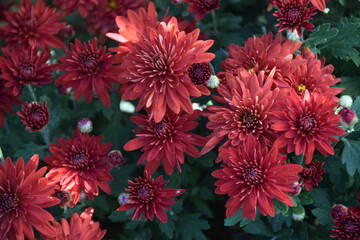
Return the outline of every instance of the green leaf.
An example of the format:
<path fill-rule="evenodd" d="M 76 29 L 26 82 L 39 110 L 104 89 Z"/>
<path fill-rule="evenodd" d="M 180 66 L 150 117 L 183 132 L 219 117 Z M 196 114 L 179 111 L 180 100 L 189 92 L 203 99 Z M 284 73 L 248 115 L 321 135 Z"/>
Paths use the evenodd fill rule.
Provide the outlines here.
<path fill-rule="evenodd" d="M 173 237 L 173 235 L 175 227 L 174 223 L 170 218 L 167 223 L 165 223 L 159 222 L 159 227 L 161 231 L 162 232 L 170 239 L 174 238 Z"/>
<path fill-rule="evenodd" d="M 233 216 L 225 218 L 224 222 L 224 226 L 232 226 L 236 224 L 242 220 L 244 220 L 242 213 L 242 209 L 239 209 Z"/>
<path fill-rule="evenodd" d="M 200 240 L 205 240 L 207 239 L 205 235 L 203 234 L 202 230 L 205 230 L 210 228 L 210 226 L 207 221 L 199 218 L 201 214 L 189 214 L 178 218 L 180 219 L 179 220 L 176 224 L 176 232 L 175 230 L 176 235 L 176 239 L 189 240 L 193 239 Z"/>
<path fill-rule="evenodd" d="M 313 199 L 310 197 L 310 193 L 306 191 L 307 192 L 301 192 L 299 196 L 298 197 L 302 205 L 309 205 L 309 204 L 313 203 Z"/>
<path fill-rule="evenodd" d="M 130 217 L 131 216 L 127 215 L 125 211 L 118 211 L 114 210 L 116 211 L 112 211 L 109 217 L 109 219 L 113 222 L 122 222 L 129 221 Z"/>
<path fill-rule="evenodd" d="M 45 146 L 38 145 L 32 142 L 29 143 L 25 143 L 22 147 L 22 148 L 16 151 L 14 155 L 14 158 L 23 158 L 25 161 L 26 162 L 35 154 L 39 154 L 39 157 L 41 160 L 44 154 L 44 149 L 47 147 Z"/>
<path fill-rule="evenodd" d="M 259 235 L 269 237 L 273 237 L 274 235 L 266 226 L 264 222 L 263 221 L 259 219 L 260 220 L 252 221 L 254 222 L 249 222 L 245 228 L 244 226 L 244 231 L 251 234 Z"/>
<path fill-rule="evenodd" d="M 329 206 L 325 206 L 318 208 L 314 209 L 311 211 L 317 218 L 318 223 L 322 225 L 332 225 L 333 223 L 333 221 L 330 214 L 331 210 L 331 207 Z"/>
<path fill-rule="evenodd" d="M 328 190 L 324 188 L 313 188 L 310 193 L 312 200 L 313 198 L 313 203 L 316 207 L 329 206 L 330 206 L 330 204 Z"/>
<path fill-rule="evenodd" d="M 276 199 L 273 200 L 275 208 L 275 209 L 280 211 L 283 214 L 281 215 L 286 215 L 287 211 L 288 213 L 289 207 L 289 206 L 281 202 Z"/>
<path fill-rule="evenodd" d="M 335 28 L 331 28 L 331 27 L 329 23 L 325 23 L 318 26 L 317 26 L 307 39 L 304 41 L 303 45 L 308 47 L 313 48 L 320 44 L 324 44 L 324 43 L 328 42 L 328 40 L 333 38 L 338 34 L 339 30 Z"/>
<path fill-rule="evenodd" d="M 346 169 L 349 175 L 353 176 L 354 175 L 356 170 L 360 173 L 360 141 L 355 141 L 344 138 L 341 140 L 343 141 L 345 145 L 343 151 L 341 159 L 342 159 L 342 163 L 346 164 Z"/>
<path fill-rule="evenodd" d="M 345 88 L 343 92 L 342 91 L 342 95 L 348 95 L 359 96 L 360 94 L 360 77 L 358 76 L 340 76 L 341 79 L 339 87 L 341 87 Z"/>

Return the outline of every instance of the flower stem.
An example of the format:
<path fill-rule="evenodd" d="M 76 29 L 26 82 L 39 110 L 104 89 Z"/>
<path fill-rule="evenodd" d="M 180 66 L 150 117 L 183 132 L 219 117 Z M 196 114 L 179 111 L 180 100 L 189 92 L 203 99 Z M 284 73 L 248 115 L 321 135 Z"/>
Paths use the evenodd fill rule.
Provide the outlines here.
<path fill-rule="evenodd" d="M 28 88 L 32 97 L 33 101 L 37 102 L 37 99 L 34 91 L 31 85 L 30 84 L 26 86 L 28 87 Z"/>
<path fill-rule="evenodd" d="M 5 162 L 3 154 L 1 147 L 0 148 L 0 160 L 5 166 Z"/>
<path fill-rule="evenodd" d="M 216 17 L 215 12 L 215 10 L 212 10 L 211 13 L 213 25 L 214 30 L 214 34 L 217 38 L 218 36 L 218 26 Z"/>

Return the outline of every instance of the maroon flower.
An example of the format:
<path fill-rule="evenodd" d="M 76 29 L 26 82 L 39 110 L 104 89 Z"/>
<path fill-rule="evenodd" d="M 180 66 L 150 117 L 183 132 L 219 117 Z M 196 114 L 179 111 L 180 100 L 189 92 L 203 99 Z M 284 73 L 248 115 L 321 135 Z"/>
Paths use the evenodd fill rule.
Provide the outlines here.
<path fill-rule="evenodd" d="M 340 240 L 359 240 L 360 238 L 360 208 L 358 207 L 350 207 L 349 210 L 348 215 L 343 216 L 338 219 L 334 219 L 334 223 L 335 225 L 332 230 L 337 232 L 329 236 L 333 238 L 337 238 Z"/>
<path fill-rule="evenodd" d="M 324 165 L 324 162 L 320 162 L 316 160 L 313 160 L 308 167 L 304 167 L 302 171 L 299 174 L 301 178 L 301 183 L 303 183 L 306 190 L 309 191 L 311 190 L 313 186 L 317 186 L 319 181 L 323 180 L 322 179 L 321 175 L 326 171 L 321 167 Z"/>
<path fill-rule="evenodd" d="M 195 63 L 190 66 L 188 70 L 188 75 L 191 80 L 194 84 L 199 85 L 206 83 L 210 78 L 213 72 L 212 68 L 209 62 L 203 62 L 201 63 Z"/>
<path fill-rule="evenodd" d="M 37 102 L 33 102 L 29 103 L 25 102 L 22 107 L 21 111 L 16 112 L 21 118 L 21 122 L 25 124 L 28 129 L 30 129 L 30 132 L 39 131 L 49 122 L 50 118 L 47 106 L 47 102 L 45 100 L 43 104 Z"/>
<path fill-rule="evenodd" d="M 1 70 L 0 73 L 0 127 L 3 127 L 4 125 L 5 115 L 5 111 L 9 113 L 12 113 L 13 111 L 11 107 L 11 105 L 20 105 L 22 102 L 18 97 L 13 95 L 13 92 L 11 88 L 9 88 L 5 87 L 5 85 L 6 81 L 1 78 Z"/>
<path fill-rule="evenodd" d="M 39 87 L 52 81 L 52 72 L 54 68 L 54 65 L 49 65 L 46 63 L 50 57 L 50 54 L 48 50 L 45 50 L 38 54 L 38 50 L 37 46 L 29 47 L 21 46 L 23 47 L 17 47 L 11 50 L 5 47 L 3 50 L 7 58 L 0 57 L 0 67 L 2 71 L 2 78 L 6 81 L 5 86 L 13 89 L 13 94 L 18 96 L 23 86 L 33 84 Z"/>
<path fill-rule="evenodd" d="M 331 211 L 331 215 L 334 220 L 338 220 L 348 215 L 348 208 L 346 206 L 339 204 L 337 204 L 333 206 Z"/>
<path fill-rule="evenodd" d="M 6 45 L 9 45 L 13 47 L 19 44 L 27 46 L 39 46 L 43 49 L 48 47 L 61 48 L 65 48 L 65 44 L 55 36 L 66 24 L 62 22 L 59 22 L 62 16 L 62 13 L 51 7 L 45 7 L 43 0 L 39 0 L 34 7 L 30 0 L 23 0 L 20 5 L 18 10 L 15 12 L 6 12 L 5 15 L 8 25 L 0 26 L 0 32 L 2 32 L 2 36 L 6 41 Z"/>
<path fill-rule="evenodd" d="M 0 22 L 7 20 L 5 18 L 5 11 L 8 11 L 9 9 L 14 3 L 10 2 L 11 3 L 0 3 Z"/>
<path fill-rule="evenodd" d="M 186 2 L 190 4 L 190 6 L 185 10 L 193 12 L 195 15 L 196 20 L 201 20 L 205 15 L 206 14 L 213 10 L 215 10 L 219 9 L 220 4 L 220 0 L 184 0 L 184 2 Z"/>
<path fill-rule="evenodd" d="M 60 207 L 64 207 L 65 205 L 69 205 L 68 204 L 71 200 L 71 196 L 69 191 L 65 191 L 57 189 L 55 189 L 55 193 L 51 196 L 55 197 L 60 200 L 60 203 L 58 204 Z"/>
<path fill-rule="evenodd" d="M 86 17 L 90 11 L 94 9 L 99 3 L 99 0 L 55 0 L 54 3 L 56 5 L 60 5 L 60 8 L 64 10 L 66 14 L 70 14 L 75 11 L 73 10 L 78 10 L 79 14 L 83 17 Z"/>
<path fill-rule="evenodd" d="M 109 151 L 108 158 L 107 160 L 110 165 L 110 166 L 114 167 L 122 165 L 125 163 L 125 160 L 122 154 L 119 150 L 114 150 L 110 152 Z"/>
<path fill-rule="evenodd" d="M 117 82 L 117 76 L 119 72 L 118 67 L 112 66 L 113 58 L 109 53 L 105 53 L 106 49 L 105 46 L 98 48 L 96 37 L 91 41 L 93 42 L 82 43 L 77 39 L 75 39 L 75 44 L 71 44 L 72 52 L 66 51 L 67 56 L 58 57 L 62 64 L 57 68 L 67 72 L 61 75 L 55 82 L 56 85 L 61 85 L 66 88 L 70 88 L 77 93 L 75 93 L 75 98 L 78 99 L 85 95 L 86 101 L 90 102 L 93 97 L 94 91 L 96 91 L 102 103 L 106 106 L 110 106 L 110 99 L 108 89 L 113 89 L 112 83 Z"/>
<path fill-rule="evenodd" d="M 131 185 L 126 189 L 130 194 L 128 198 L 129 202 L 127 202 L 121 206 L 116 210 L 123 211 L 135 208 L 132 214 L 132 219 L 140 220 L 142 215 L 144 215 L 144 218 L 153 221 L 155 214 L 161 222 L 166 223 L 168 219 L 166 214 L 164 210 L 170 209 L 169 205 L 175 204 L 177 202 L 171 197 L 175 197 L 185 192 L 185 190 L 181 189 L 163 188 L 168 182 L 169 180 L 163 181 L 163 176 L 160 176 L 155 179 L 153 179 L 145 170 L 143 179 L 142 177 L 135 178 L 135 182 L 129 180 L 128 183 Z"/>
<path fill-rule="evenodd" d="M 293 31 L 296 30 L 299 36 L 302 36 L 302 27 L 310 31 L 313 31 L 314 25 L 309 22 L 309 20 L 313 19 L 312 16 L 316 15 L 316 7 L 308 7 L 311 1 L 307 0 L 277 0 L 272 3 L 279 9 L 273 14 L 277 19 L 279 23 L 275 26 L 280 26 L 279 31 L 280 32 L 286 29 Z"/>

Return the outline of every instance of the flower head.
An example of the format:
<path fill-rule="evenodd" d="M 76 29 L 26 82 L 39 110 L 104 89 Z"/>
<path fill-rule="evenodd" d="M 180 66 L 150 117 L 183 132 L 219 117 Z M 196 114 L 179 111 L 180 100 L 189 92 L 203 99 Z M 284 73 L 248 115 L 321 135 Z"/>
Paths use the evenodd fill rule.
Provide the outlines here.
<path fill-rule="evenodd" d="M 10 88 L 5 87 L 6 82 L 5 80 L 1 78 L 1 68 L 0 71 L 0 127 L 2 127 L 4 126 L 5 116 L 5 111 L 9 113 L 12 113 L 13 111 L 11 105 L 19 105 L 23 102 L 19 99 L 19 97 L 14 95 L 13 92 L 14 91 Z"/>
<path fill-rule="evenodd" d="M 339 204 L 337 204 L 333 206 L 331 211 L 331 215 L 334 220 L 338 220 L 348 215 L 348 208 L 346 206 Z"/>
<path fill-rule="evenodd" d="M 175 197 L 185 192 L 185 190 L 181 189 L 163 188 L 169 181 L 163 181 L 163 176 L 160 176 L 154 179 L 145 171 L 144 173 L 144 177 L 135 178 L 135 181 L 128 181 L 129 185 L 125 190 L 129 192 L 128 202 L 124 204 L 117 209 L 119 211 L 123 211 L 135 208 L 132 214 L 132 219 L 140 220 L 142 215 L 144 215 L 144 218 L 153 221 L 155 215 L 161 222 L 166 223 L 168 219 L 166 214 L 164 210 L 170 209 L 169 205 L 173 205 L 177 202 L 171 197 Z"/>
<path fill-rule="evenodd" d="M 59 203 L 59 200 L 51 196 L 53 187 L 43 175 L 46 171 L 46 166 L 37 171 L 39 160 L 39 155 L 35 155 L 25 164 L 22 158 L 18 159 L 14 165 L 10 157 L 6 158 L 5 163 L 0 162 L 0 239 L 10 239 L 14 240 L 31 239 L 35 239 L 32 227 L 43 233 L 53 234 L 49 221 L 54 221 L 53 216 L 43 208 L 54 206 Z"/>
<path fill-rule="evenodd" d="M 37 102 L 33 102 L 29 103 L 25 102 L 22 107 L 21 111 L 17 112 L 17 113 L 21 118 L 21 122 L 26 125 L 27 128 L 30 129 L 30 132 L 39 131 L 48 124 L 48 123 L 50 119 L 49 112 L 48 110 L 46 101 L 45 100 L 43 104 Z"/>
<path fill-rule="evenodd" d="M 195 63 L 190 66 L 188 70 L 188 75 L 193 83 L 197 85 L 200 85 L 206 83 L 210 78 L 213 72 L 212 68 L 209 62 L 203 62 L 201 63 Z"/>
<path fill-rule="evenodd" d="M 85 95 L 86 101 L 90 102 L 93 97 L 94 92 L 96 91 L 102 103 L 106 106 L 110 106 L 110 99 L 108 89 L 112 89 L 112 83 L 117 82 L 117 77 L 119 70 L 117 66 L 112 66 L 113 58 L 109 53 L 105 53 L 106 47 L 102 47 L 98 48 L 96 37 L 91 41 L 93 42 L 82 43 L 77 39 L 75 39 L 75 44 L 71 44 L 72 51 L 66 51 L 67 56 L 59 57 L 60 62 L 63 63 L 57 68 L 66 72 L 56 79 L 55 84 L 57 85 L 61 85 L 66 88 L 70 88 L 77 93 L 75 93 L 75 98 L 78 99 Z"/>
<path fill-rule="evenodd" d="M 163 119 L 159 122 L 156 122 L 145 115 L 140 114 L 136 116 L 131 117 L 131 120 L 141 128 L 133 131 L 137 133 L 137 138 L 131 140 L 124 145 L 125 151 L 130 151 L 142 148 L 143 154 L 138 161 L 139 164 L 146 160 L 147 161 L 145 169 L 149 174 L 153 174 L 162 161 L 165 170 L 168 175 L 172 174 L 175 167 L 175 165 L 180 172 L 181 170 L 180 164 L 184 164 L 184 153 L 194 157 L 199 157 L 200 153 L 194 145 L 203 146 L 206 140 L 202 137 L 196 134 L 187 132 L 196 128 L 198 124 L 195 120 L 199 116 L 200 112 L 199 110 L 195 110 L 192 114 L 184 113 L 178 115 L 171 112 L 165 115 Z"/>
<path fill-rule="evenodd" d="M 324 165 L 324 162 L 320 162 L 316 160 L 313 160 L 308 167 L 304 167 L 302 171 L 299 174 L 301 178 L 301 182 L 304 184 L 304 188 L 308 191 L 310 191 L 311 190 L 313 186 L 317 186 L 319 181 L 323 180 L 322 179 L 321 175 L 326 171 L 321 167 Z"/>
<path fill-rule="evenodd" d="M 60 8 L 64 10 L 66 14 L 70 14 L 75 11 L 73 10 L 78 10 L 79 14 L 83 17 L 86 17 L 91 10 L 98 6 L 100 0 L 56 0 L 54 2 L 55 5 L 59 5 L 61 7 Z"/>
<path fill-rule="evenodd" d="M 6 45 L 13 47 L 19 44 L 29 47 L 34 46 L 39 46 L 43 49 L 50 47 L 59 48 L 65 48 L 65 44 L 60 39 L 55 36 L 66 24 L 62 22 L 59 22 L 62 16 L 62 13 L 57 11 L 55 8 L 45 7 L 43 0 L 38 0 L 35 6 L 32 5 L 31 0 L 21 0 L 18 11 L 14 12 L 6 12 L 5 15 L 8 25 L 0 26 L 0 31 L 5 39 L 6 41 Z"/>
<path fill-rule="evenodd" d="M 79 217 L 78 213 L 73 213 L 69 222 L 64 218 L 62 218 L 60 223 L 53 221 L 53 229 L 56 234 L 50 235 L 44 235 L 41 237 L 45 240 L 91 240 L 102 240 L 106 233 L 106 230 L 100 230 L 100 223 L 92 221 L 92 217 L 94 212 L 94 208 L 88 207 Z"/>
<path fill-rule="evenodd" d="M 125 163 L 125 159 L 122 154 L 119 150 L 114 150 L 110 152 L 109 151 L 107 162 L 111 165 L 109 166 L 116 167 L 122 165 Z"/>
<path fill-rule="evenodd" d="M 55 183 L 60 185 L 61 190 L 70 191 L 72 199 L 69 206 L 74 206 L 79 200 L 82 189 L 90 199 L 99 194 L 99 187 L 105 192 L 110 194 L 111 190 L 107 182 L 112 180 L 112 175 L 108 172 L 112 169 L 107 163 L 107 155 L 111 147 L 112 143 L 101 144 L 102 136 L 89 136 L 87 133 L 83 134 L 77 129 L 75 133 L 74 139 L 68 137 L 67 139 L 57 138 L 58 144 L 51 144 L 49 149 L 52 155 L 44 158 L 44 160 L 49 166 L 49 171 L 46 176 L 50 180 Z"/>
<path fill-rule="evenodd" d="M 250 218 L 255 219 L 257 209 L 264 215 L 275 216 L 275 210 L 273 200 L 275 198 L 287 205 L 294 206 L 293 202 L 287 193 L 293 191 L 293 183 L 299 180 L 298 174 L 302 169 L 302 165 L 290 164 L 285 164 L 286 159 L 286 155 L 278 155 L 278 149 L 275 145 L 270 151 L 265 147 L 256 141 L 254 137 L 251 136 L 246 139 L 244 143 L 236 147 L 220 148 L 220 156 L 223 160 L 222 168 L 214 171 L 211 175 L 219 179 L 215 183 L 216 187 L 215 194 L 226 194 L 230 197 L 226 204 L 226 216 L 229 217 L 233 215 L 242 207 L 242 212 L 245 219 Z"/>
<path fill-rule="evenodd" d="M 194 13 L 195 15 L 196 20 L 201 20 L 205 15 L 213 10 L 215 10 L 219 9 L 220 5 L 220 0 L 185 0 L 183 1 L 190 4 L 190 5 L 186 10 Z"/>
<path fill-rule="evenodd" d="M 335 225 L 332 230 L 337 233 L 335 233 L 329 236 L 333 238 L 337 238 L 340 240 L 356 240 L 360 239 L 360 208 L 358 207 L 350 207 L 347 215 L 344 215 L 338 219 L 334 219 L 334 223 Z"/>
<path fill-rule="evenodd" d="M 13 89 L 13 94 L 18 96 L 23 86 L 33 84 L 39 87 L 52 81 L 52 72 L 54 69 L 54 65 L 48 65 L 47 62 L 50 58 L 50 54 L 48 50 L 45 50 L 38 54 L 38 49 L 36 46 L 30 47 L 26 47 L 23 46 L 14 48 L 11 52 L 10 49 L 6 48 L 2 49 L 7 57 L 0 57 L 0 67 L 2 71 L 2 77 L 6 82 L 5 86 Z"/>
<path fill-rule="evenodd" d="M 190 96 L 199 96 L 210 93 L 205 85 L 195 85 L 186 74 L 189 67 L 195 62 L 209 62 L 214 58 L 214 54 L 205 52 L 214 44 L 212 40 L 205 41 L 197 40 L 199 35 L 199 29 L 195 30 L 188 34 L 179 30 L 176 18 L 171 18 L 168 23 L 162 22 L 153 28 L 149 28 L 148 32 L 142 34 L 138 44 L 133 44 L 130 51 L 124 59 L 122 66 L 121 82 L 129 84 L 122 97 L 123 100 L 131 100 L 140 99 L 137 107 L 137 111 L 144 107 L 149 110 L 150 118 L 159 123 L 165 115 L 168 109 L 178 114 L 182 110 L 192 114 L 192 104 L 190 100 Z"/>
<path fill-rule="evenodd" d="M 277 144 L 280 148 L 287 147 L 287 152 L 289 153 L 295 151 L 296 155 L 305 154 L 306 164 L 311 163 L 315 149 L 319 151 L 322 155 L 327 156 L 327 154 L 334 154 L 334 150 L 329 142 L 336 142 L 339 140 L 333 137 L 342 135 L 346 132 L 339 127 L 339 116 L 335 114 L 333 109 L 336 107 L 336 103 L 333 99 L 333 95 L 324 95 L 315 91 L 311 95 L 307 90 L 302 96 L 298 96 L 294 90 L 291 90 L 289 96 L 283 99 L 279 104 L 282 108 L 282 110 L 273 112 L 275 119 L 275 123 L 270 127 L 274 130 L 281 134 L 274 144 Z"/>
<path fill-rule="evenodd" d="M 313 31 L 314 25 L 309 22 L 309 20 L 313 19 L 312 16 L 316 15 L 315 7 L 308 7 L 311 1 L 307 0 L 279 0 L 272 2 L 278 10 L 273 14 L 277 19 L 279 23 L 275 26 L 280 26 L 279 31 L 280 32 L 286 29 L 293 31 L 296 30 L 299 36 L 302 36 L 302 27 L 310 31 Z"/>

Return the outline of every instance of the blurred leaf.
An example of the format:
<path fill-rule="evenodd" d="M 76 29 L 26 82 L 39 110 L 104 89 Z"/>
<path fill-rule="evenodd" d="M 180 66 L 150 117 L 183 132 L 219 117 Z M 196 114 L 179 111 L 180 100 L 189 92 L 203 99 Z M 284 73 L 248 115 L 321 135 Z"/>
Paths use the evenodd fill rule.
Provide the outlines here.
<path fill-rule="evenodd" d="M 313 188 L 310 193 L 311 196 L 313 200 L 313 204 L 317 207 L 328 206 L 330 206 L 330 203 L 328 191 L 326 188 Z"/>
<path fill-rule="evenodd" d="M 234 215 L 230 217 L 226 217 L 224 221 L 224 226 L 232 226 L 243 220 L 244 220 L 242 213 L 242 209 L 239 209 Z"/>
<path fill-rule="evenodd" d="M 114 210 L 116 211 L 112 211 L 109 217 L 109 219 L 113 222 L 122 222 L 129 221 L 130 217 L 126 212 L 127 211 L 120 211 Z"/>
<path fill-rule="evenodd" d="M 349 175 L 353 176 L 354 175 L 356 170 L 360 173 L 360 160 L 359 162 L 360 156 L 360 141 L 355 141 L 349 140 L 345 138 L 341 138 L 345 145 L 342 154 L 342 163 L 346 164 L 346 169 Z"/>
<path fill-rule="evenodd" d="M 298 197 L 302 205 L 308 205 L 312 203 L 313 203 L 313 201 L 311 197 L 310 198 L 310 193 L 306 191 L 302 192 L 301 192 Z"/>
<path fill-rule="evenodd" d="M 359 96 L 360 94 L 360 77 L 358 76 L 343 76 L 345 77 L 341 77 L 340 85 L 338 86 L 345 88 L 345 89 L 342 93 L 342 95 L 346 95 Z"/>
<path fill-rule="evenodd" d="M 176 239 L 189 240 L 193 239 L 198 240 L 205 240 L 207 239 L 202 231 L 210 228 L 210 226 L 206 220 L 200 219 L 200 215 L 202 214 L 189 214 L 181 217 L 180 216 L 178 221 L 176 224 L 176 229 L 175 231 L 176 235 Z"/>
<path fill-rule="evenodd" d="M 23 158 L 25 161 L 26 162 L 35 154 L 39 154 L 39 158 L 42 159 L 44 156 L 44 149 L 47 147 L 43 145 L 38 145 L 32 142 L 29 143 L 25 143 L 22 147 L 22 148 L 17 150 L 14 155 L 14 158 Z"/>
<path fill-rule="evenodd" d="M 259 219 L 258 220 L 249 222 L 244 228 L 244 230 L 245 232 L 253 234 L 258 235 L 269 237 L 273 237 L 274 235 L 267 227 L 263 221 Z"/>
<path fill-rule="evenodd" d="M 165 223 L 159 222 L 159 227 L 161 231 L 162 232 L 170 239 L 174 238 L 173 237 L 173 235 L 175 227 L 174 223 L 170 218 L 167 223 Z"/>
<path fill-rule="evenodd" d="M 317 218 L 318 223 L 322 225 L 332 225 L 333 223 L 333 221 L 330 214 L 331 210 L 331 207 L 327 206 L 325 206 L 318 208 L 314 209 L 311 211 Z"/>
<path fill-rule="evenodd" d="M 303 43 L 304 46 L 307 46 L 311 48 L 315 48 L 317 45 L 326 43 L 327 42 L 338 34 L 339 30 L 335 28 L 331 28 L 331 25 L 328 23 L 323 23 L 325 24 L 318 25 L 310 35 Z"/>

